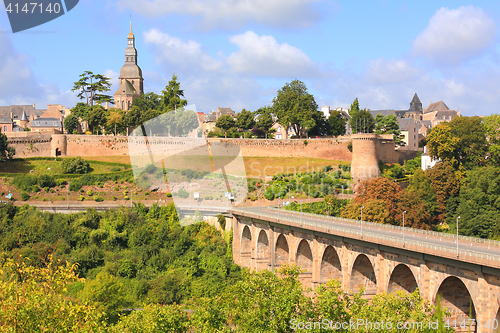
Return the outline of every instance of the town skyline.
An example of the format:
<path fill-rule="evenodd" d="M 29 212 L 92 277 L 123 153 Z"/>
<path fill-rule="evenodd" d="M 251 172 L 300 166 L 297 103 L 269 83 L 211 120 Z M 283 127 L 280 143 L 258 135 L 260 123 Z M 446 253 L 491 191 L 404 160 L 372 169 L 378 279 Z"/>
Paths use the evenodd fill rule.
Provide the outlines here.
<path fill-rule="evenodd" d="M 81 72 L 88 70 L 108 76 L 112 81 L 111 96 L 117 90 L 119 70 L 123 64 L 123 51 L 126 46 L 130 14 L 137 45 L 138 63 L 144 71 L 144 91 L 160 93 L 175 72 L 187 99 L 201 111 L 207 113 L 219 107 L 229 107 L 238 112 L 243 108 L 251 110 L 270 104 L 278 89 L 295 78 L 303 80 L 319 106 L 346 107 L 357 97 L 361 108 L 378 109 L 406 109 L 414 93 L 418 93 L 425 109 L 431 102 L 443 101 L 451 108 L 467 116 L 493 114 L 500 98 L 497 86 L 499 65 L 497 24 L 500 16 L 499 4 L 479 1 L 474 7 L 463 2 L 443 1 L 436 5 L 424 4 L 399 4 L 387 1 L 367 5 L 361 9 L 347 2 L 301 1 L 296 3 L 250 4 L 245 8 L 237 4 L 225 7 L 217 2 L 210 8 L 194 0 L 181 6 L 176 2 L 148 2 L 119 0 L 100 3 L 82 1 L 75 10 L 51 22 L 23 33 L 11 34 L 6 14 L 0 15 L 0 42 L 4 47 L 0 57 L 6 59 L 0 65 L 0 105 L 33 104 L 43 108 L 49 104 L 62 104 L 72 108 L 79 100 L 71 89 Z M 96 11 L 102 13 L 103 21 L 93 15 Z M 88 28 L 83 35 L 81 27 L 86 24 Z"/>

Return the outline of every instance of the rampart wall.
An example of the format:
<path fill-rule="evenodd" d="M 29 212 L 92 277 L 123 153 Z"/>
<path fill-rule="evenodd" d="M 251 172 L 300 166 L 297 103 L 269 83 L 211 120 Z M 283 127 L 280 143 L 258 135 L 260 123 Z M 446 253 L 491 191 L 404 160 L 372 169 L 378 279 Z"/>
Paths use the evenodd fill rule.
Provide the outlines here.
<path fill-rule="evenodd" d="M 123 136 L 66 135 L 44 135 L 28 132 L 26 133 L 8 133 L 9 142 L 16 150 L 16 158 L 47 156 L 118 156 L 129 155 L 129 137 Z M 243 156 L 280 157 L 307 157 L 347 161 L 351 161 L 353 155 L 347 148 L 348 136 L 336 139 L 281 140 L 261 139 L 207 139 L 211 143 L 221 143 L 228 142 L 239 146 Z M 170 143 L 177 140 L 170 138 L 152 137 L 148 139 L 151 145 L 157 147 L 163 143 L 168 150 Z"/>
<path fill-rule="evenodd" d="M 378 161 L 403 164 L 407 160 L 415 157 L 417 153 L 413 151 L 401 150 L 396 150 L 392 135 L 364 134 L 355 135 L 330 139 L 284 140 L 258 139 L 223 139 L 215 138 L 207 140 L 212 146 L 221 148 L 237 145 L 240 149 L 243 156 L 276 157 L 304 157 L 348 161 L 352 161 L 352 175 L 355 182 L 379 176 Z M 114 156 L 135 155 L 129 151 L 130 141 L 134 143 L 138 155 L 145 155 L 149 153 L 171 155 L 186 148 L 192 148 L 200 151 L 206 149 L 206 144 L 200 145 L 200 141 L 196 139 L 180 139 L 161 137 L 149 137 L 147 142 L 143 137 L 44 134 L 31 132 L 23 133 L 7 133 L 9 142 L 16 150 L 15 158 L 69 156 Z M 349 140 L 353 145 L 353 154 L 347 147 Z"/>

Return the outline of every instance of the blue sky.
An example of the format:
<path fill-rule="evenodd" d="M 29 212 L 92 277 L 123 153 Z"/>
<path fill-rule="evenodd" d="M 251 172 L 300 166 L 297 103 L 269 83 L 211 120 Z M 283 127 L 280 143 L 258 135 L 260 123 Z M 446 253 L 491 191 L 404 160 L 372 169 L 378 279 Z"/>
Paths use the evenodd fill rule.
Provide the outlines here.
<path fill-rule="evenodd" d="M 72 107 L 79 101 L 71 88 L 82 72 L 88 70 L 112 77 L 112 95 L 117 88 L 117 77 L 124 60 L 124 53 L 131 14 L 140 66 L 143 70 L 145 91 L 161 92 L 175 72 L 190 104 L 195 104 L 199 111 L 208 112 L 219 107 L 229 107 L 238 112 L 243 108 L 253 110 L 272 103 L 278 89 L 295 78 L 304 81 L 319 105 L 348 107 L 357 96 L 361 107 L 373 109 L 407 109 L 415 91 L 425 106 L 441 99 L 452 109 L 461 110 L 463 115 L 486 115 L 500 112 L 500 55 L 498 27 L 500 23 L 500 3 L 496 1 L 443 1 L 437 2 L 395 1 L 249 0 L 81 0 L 74 9 L 60 18 L 24 32 L 13 34 L 5 11 L 0 12 L 0 105 L 36 103 L 37 108 L 45 108 L 47 104 L 61 104 Z"/>

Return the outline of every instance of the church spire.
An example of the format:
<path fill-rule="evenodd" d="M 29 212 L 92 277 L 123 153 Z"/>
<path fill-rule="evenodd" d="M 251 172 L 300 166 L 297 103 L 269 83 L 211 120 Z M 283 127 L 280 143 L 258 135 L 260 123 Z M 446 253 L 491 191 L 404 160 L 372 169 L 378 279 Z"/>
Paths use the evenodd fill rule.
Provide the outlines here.
<path fill-rule="evenodd" d="M 133 34 L 132 29 L 132 24 L 131 15 L 130 17 L 130 34 Z"/>

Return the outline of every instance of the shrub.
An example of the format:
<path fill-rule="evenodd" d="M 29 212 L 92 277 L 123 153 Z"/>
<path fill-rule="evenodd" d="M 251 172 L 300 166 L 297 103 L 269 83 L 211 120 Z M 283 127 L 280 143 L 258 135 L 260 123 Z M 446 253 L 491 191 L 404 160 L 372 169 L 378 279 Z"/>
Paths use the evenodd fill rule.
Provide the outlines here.
<path fill-rule="evenodd" d="M 85 199 L 85 197 L 81 195 L 80 195 L 78 199 L 80 201 L 84 201 Z"/>
<path fill-rule="evenodd" d="M 45 188 L 51 188 L 56 186 L 56 183 L 53 177 L 49 175 L 41 175 L 37 178 L 37 182 L 40 187 Z"/>
<path fill-rule="evenodd" d="M 170 192 L 165 195 L 168 197 L 172 197 L 172 192 L 171 194 Z"/>
<path fill-rule="evenodd" d="M 80 158 L 82 157 L 76 157 L 78 158 L 74 158 L 64 159 L 62 163 L 62 169 L 63 173 L 68 174 L 85 174 L 90 172 L 91 171 L 90 164 L 86 161 L 82 159 Z"/>
<path fill-rule="evenodd" d="M 51 188 L 52 189 L 49 189 L 50 194 L 51 193 L 55 193 L 55 190 Z"/>
<path fill-rule="evenodd" d="M 93 196 L 93 193 L 91 189 L 90 188 L 87 192 L 88 197 L 89 196 Z"/>
<path fill-rule="evenodd" d="M 94 200 L 97 202 L 101 202 L 105 200 L 100 196 L 96 196 Z"/>
<path fill-rule="evenodd" d="M 113 198 L 113 201 L 117 201 L 117 197 L 113 196 L 112 200 Z"/>
<path fill-rule="evenodd" d="M 37 193 L 35 192 L 39 192 L 40 191 L 40 187 L 39 189 L 38 185 L 34 185 L 31 187 L 31 191 Z"/>
<path fill-rule="evenodd" d="M 112 172 L 118 172 L 123 170 L 119 167 L 113 167 L 109 170 Z"/>
<path fill-rule="evenodd" d="M 30 197 L 26 192 L 22 192 L 21 195 L 21 200 L 23 201 L 27 201 Z"/>

